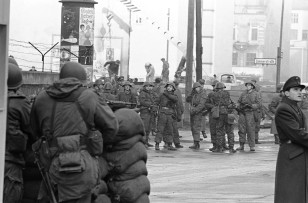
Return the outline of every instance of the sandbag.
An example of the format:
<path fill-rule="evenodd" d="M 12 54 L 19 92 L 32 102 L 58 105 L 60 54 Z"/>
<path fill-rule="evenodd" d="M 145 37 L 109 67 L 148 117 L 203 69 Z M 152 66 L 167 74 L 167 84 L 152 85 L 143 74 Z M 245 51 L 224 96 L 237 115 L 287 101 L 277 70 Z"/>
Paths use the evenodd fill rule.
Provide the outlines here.
<path fill-rule="evenodd" d="M 143 123 L 138 113 L 137 114 L 134 110 L 123 108 L 118 110 L 114 113 L 118 121 L 119 125 L 119 129 L 117 135 L 113 137 L 104 137 L 104 144 L 110 144 L 117 143 L 121 141 L 132 137 L 140 133 L 143 137 L 145 134 Z"/>
<path fill-rule="evenodd" d="M 134 179 L 125 181 L 116 181 L 108 182 L 108 187 L 111 194 L 119 199 L 121 203 L 133 203 L 144 193 L 149 194 L 150 192 L 150 183 L 147 177 L 143 175 Z"/>
<path fill-rule="evenodd" d="M 134 203 L 150 203 L 149 196 L 149 195 L 145 193 L 141 195 Z"/>
<path fill-rule="evenodd" d="M 134 179 L 142 175 L 148 176 L 148 173 L 145 162 L 142 160 L 140 160 L 133 164 L 129 167 L 123 173 L 110 176 L 109 180 L 114 181 L 124 181 Z"/>
<path fill-rule="evenodd" d="M 104 179 L 106 177 L 110 170 L 110 168 L 108 162 L 104 159 L 106 158 L 100 157 L 98 159 L 99 167 L 100 179 Z"/>
<path fill-rule="evenodd" d="M 101 195 L 100 195 L 95 199 L 93 203 L 111 203 L 111 201 L 109 197 L 107 195 L 103 194 Z"/>
<path fill-rule="evenodd" d="M 140 141 L 144 141 L 144 136 L 140 135 L 142 134 L 138 134 L 130 138 L 123 140 L 112 145 L 108 145 L 106 150 L 110 152 L 117 151 L 129 150 L 131 148 L 138 142 Z"/>
<path fill-rule="evenodd" d="M 115 173 L 122 173 L 130 166 L 134 163 L 140 160 L 143 160 L 146 164 L 147 158 L 147 151 L 143 143 L 139 142 L 138 141 L 131 149 L 124 151 L 108 152 L 103 154 L 103 157 L 107 160 L 108 164 L 112 166 L 112 168 L 110 172 Z"/>

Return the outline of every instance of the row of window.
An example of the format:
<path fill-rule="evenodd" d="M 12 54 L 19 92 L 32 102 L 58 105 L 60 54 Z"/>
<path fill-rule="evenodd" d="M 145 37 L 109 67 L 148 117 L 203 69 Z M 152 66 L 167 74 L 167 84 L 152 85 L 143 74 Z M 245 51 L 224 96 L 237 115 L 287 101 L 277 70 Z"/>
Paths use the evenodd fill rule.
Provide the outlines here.
<path fill-rule="evenodd" d="M 298 39 L 298 30 L 292 29 L 291 28 L 290 35 L 290 40 L 299 40 L 301 39 Z M 301 40 L 306 40 L 304 41 L 308 40 L 308 30 L 302 30 L 302 38 Z"/>
<path fill-rule="evenodd" d="M 256 53 L 246 53 L 245 61 L 244 62 L 245 66 L 255 66 L 255 63 Z M 232 64 L 233 66 L 237 66 L 241 65 L 239 63 L 239 56 L 237 52 L 234 52 L 232 56 Z"/>

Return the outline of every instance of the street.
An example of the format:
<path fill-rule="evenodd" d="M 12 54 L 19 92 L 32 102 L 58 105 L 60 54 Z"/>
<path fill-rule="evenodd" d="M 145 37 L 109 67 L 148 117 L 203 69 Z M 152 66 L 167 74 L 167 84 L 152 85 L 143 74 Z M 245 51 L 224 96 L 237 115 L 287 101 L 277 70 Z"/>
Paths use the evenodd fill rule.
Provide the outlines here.
<path fill-rule="evenodd" d="M 197 151 L 192 150 L 188 148 L 192 143 L 191 131 L 186 130 L 180 132 L 183 148 L 176 151 L 169 151 L 163 148 L 161 143 L 161 151 L 155 151 L 153 147 L 148 152 L 148 159 L 147 166 L 149 174 L 148 177 L 151 183 L 151 191 L 150 198 L 151 202 L 156 203 L 231 203 L 235 202 L 252 203 L 271 203 L 274 199 L 274 187 L 276 159 L 279 146 L 274 144 L 273 139 L 273 135 L 269 134 L 269 129 L 261 129 L 260 136 L 260 141 L 262 144 L 256 145 L 256 152 L 249 152 L 249 146 L 245 143 L 245 152 L 238 152 L 234 154 L 229 154 L 229 152 L 221 153 L 213 153 L 208 150 L 212 146 L 209 137 L 200 143 L 201 149 Z M 239 147 L 238 140 L 237 130 L 235 130 L 235 148 Z"/>

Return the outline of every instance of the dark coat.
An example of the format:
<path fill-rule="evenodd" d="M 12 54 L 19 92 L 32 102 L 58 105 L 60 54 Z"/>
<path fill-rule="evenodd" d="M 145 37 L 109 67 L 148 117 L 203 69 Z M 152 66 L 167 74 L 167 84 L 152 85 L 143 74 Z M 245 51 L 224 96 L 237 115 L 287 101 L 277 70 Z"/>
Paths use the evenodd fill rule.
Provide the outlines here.
<path fill-rule="evenodd" d="M 284 97 L 278 107 L 275 116 L 275 120 L 279 137 L 282 143 L 279 149 L 276 168 L 275 193 L 275 203 L 308 203 L 307 179 L 308 161 L 307 163 L 308 151 L 308 133 L 304 129 L 304 117 L 302 112 L 296 102 Z"/>

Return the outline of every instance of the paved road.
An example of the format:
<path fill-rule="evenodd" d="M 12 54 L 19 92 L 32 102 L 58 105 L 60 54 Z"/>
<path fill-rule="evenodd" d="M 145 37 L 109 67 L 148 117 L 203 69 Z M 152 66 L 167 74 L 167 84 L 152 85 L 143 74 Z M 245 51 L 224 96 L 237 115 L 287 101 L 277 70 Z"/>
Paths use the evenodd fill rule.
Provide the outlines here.
<path fill-rule="evenodd" d="M 247 203 L 273 203 L 274 185 L 275 169 L 277 153 L 279 147 L 273 143 L 273 136 L 268 133 L 269 129 L 263 129 L 260 138 L 262 144 L 256 146 L 256 152 L 249 152 L 249 147 L 245 145 L 247 151 L 233 154 L 225 153 L 213 153 L 208 150 L 211 146 L 207 139 L 201 142 L 201 149 L 197 151 L 190 150 L 188 147 L 192 144 L 191 139 L 190 131 L 180 131 L 184 148 L 177 151 L 169 151 L 162 149 L 158 152 L 153 149 L 148 150 L 148 159 L 147 166 L 149 173 L 148 177 L 151 183 L 151 189 L 150 200 L 154 203 L 230 203 L 236 202 Z"/>

